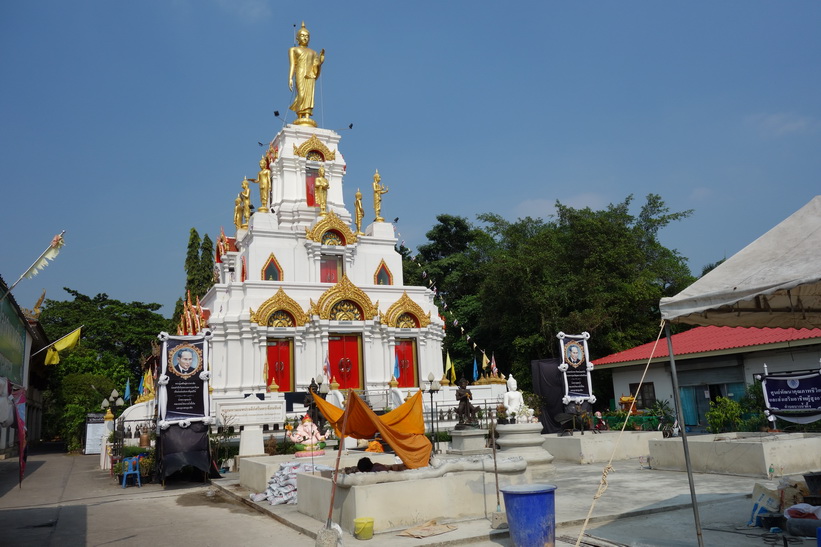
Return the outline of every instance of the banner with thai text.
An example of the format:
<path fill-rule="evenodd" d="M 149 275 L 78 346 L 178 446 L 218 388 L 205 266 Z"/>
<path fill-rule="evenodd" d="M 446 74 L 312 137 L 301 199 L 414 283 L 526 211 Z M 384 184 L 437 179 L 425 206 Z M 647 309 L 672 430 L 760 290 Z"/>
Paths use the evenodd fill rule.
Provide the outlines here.
<path fill-rule="evenodd" d="M 821 419 L 821 371 L 801 373 L 766 374 L 761 377 L 767 414 L 795 423 L 810 423 Z"/>
<path fill-rule="evenodd" d="M 208 383 L 210 378 L 209 365 L 209 348 L 210 330 L 208 333 L 194 336 L 172 336 L 164 333 L 159 336 L 163 340 L 162 369 L 159 378 L 159 402 L 160 420 L 167 423 L 186 421 L 208 421 L 210 415 Z"/>
<path fill-rule="evenodd" d="M 594 366 L 589 362 L 587 341 L 590 337 L 589 333 L 584 332 L 579 335 L 569 335 L 561 332 L 556 335 L 560 342 L 560 348 L 562 361 L 558 368 L 563 374 L 565 393 L 562 402 L 566 405 L 571 402 L 578 403 L 588 402 L 595 403 L 596 399 L 592 392 L 592 382 L 590 372 Z"/>

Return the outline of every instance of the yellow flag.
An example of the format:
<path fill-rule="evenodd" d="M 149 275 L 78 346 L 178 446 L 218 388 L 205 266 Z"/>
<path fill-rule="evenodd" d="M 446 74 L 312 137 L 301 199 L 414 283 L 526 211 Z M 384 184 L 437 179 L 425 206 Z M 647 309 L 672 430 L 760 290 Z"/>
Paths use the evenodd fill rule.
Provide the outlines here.
<path fill-rule="evenodd" d="M 75 347 L 79 341 L 82 327 L 70 333 L 51 345 L 53 346 L 48 348 L 45 363 L 47 365 L 58 364 L 60 360 L 58 352 Z"/>
<path fill-rule="evenodd" d="M 446 354 L 446 373 L 451 383 L 454 384 L 456 383 L 456 378 L 455 369 L 453 365 L 452 361 L 449 355 L 449 351 Z"/>
<path fill-rule="evenodd" d="M 485 353 L 483 351 L 482 356 L 482 369 L 485 370 L 488 368 L 490 362 L 487 357 Z"/>

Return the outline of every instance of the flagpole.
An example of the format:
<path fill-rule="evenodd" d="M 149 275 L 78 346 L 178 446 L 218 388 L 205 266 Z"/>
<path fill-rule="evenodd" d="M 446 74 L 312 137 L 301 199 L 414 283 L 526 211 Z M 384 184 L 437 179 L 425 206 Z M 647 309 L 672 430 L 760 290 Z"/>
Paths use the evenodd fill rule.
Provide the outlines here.
<path fill-rule="evenodd" d="M 76 329 L 73 330 L 56 341 L 42 348 L 36 352 L 30 355 L 33 357 L 41 352 L 46 350 L 55 344 L 66 338 L 71 335 L 78 330 L 84 328 L 85 325 L 82 325 Z"/>
<path fill-rule="evenodd" d="M 43 252 L 21 276 L 10 286 L 5 294 L 0 298 L 1 303 L 11 292 L 16 285 L 36 266 L 45 256 L 53 247 L 51 243 Z M 58 237 L 62 240 L 62 235 L 66 232 L 63 230 Z"/>

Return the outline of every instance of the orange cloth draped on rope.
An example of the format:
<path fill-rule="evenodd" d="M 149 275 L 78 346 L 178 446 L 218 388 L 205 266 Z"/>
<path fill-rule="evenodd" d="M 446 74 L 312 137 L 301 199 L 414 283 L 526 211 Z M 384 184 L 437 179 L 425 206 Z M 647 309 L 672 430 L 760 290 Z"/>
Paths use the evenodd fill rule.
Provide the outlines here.
<path fill-rule="evenodd" d="M 408 469 L 426 467 L 429 463 L 432 445 L 425 435 L 423 411 L 422 392 L 419 391 L 407 401 L 397 408 L 381 416 L 377 416 L 355 392 L 348 390 L 346 407 L 350 408 L 344 436 L 359 439 L 372 439 L 378 431 L 383 441 L 388 443 Z M 341 429 L 345 411 L 327 402 L 315 393 L 312 394 L 320 411 L 331 424 L 339 438 L 343 437 Z"/>

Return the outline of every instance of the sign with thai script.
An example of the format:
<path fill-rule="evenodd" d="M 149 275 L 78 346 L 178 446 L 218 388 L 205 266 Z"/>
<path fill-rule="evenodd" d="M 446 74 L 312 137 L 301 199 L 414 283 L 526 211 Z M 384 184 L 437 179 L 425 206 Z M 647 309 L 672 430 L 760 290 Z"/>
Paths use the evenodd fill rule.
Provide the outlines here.
<path fill-rule="evenodd" d="M 217 408 L 216 412 L 219 425 L 230 426 L 259 425 L 281 423 L 285 422 L 285 400 L 275 400 L 263 401 L 253 398 L 245 402 L 215 403 Z"/>
<path fill-rule="evenodd" d="M 565 387 L 565 395 L 562 400 L 565 405 L 571 402 L 581 403 L 587 401 L 594 403 L 596 399 L 592 392 L 592 383 L 590 372 L 593 368 L 589 361 L 587 341 L 590 336 L 586 331 L 579 335 L 568 335 L 561 332 L 556 335 L 560 342 L 560 348 L 562 359 L 559 369 L 563 375 Z"/>
<path fill-rule="evenodd" d="M 821 372 L 810 372 L 812 373 L 775 374 L 763 375 L 762 384 L 767 410 L 780 418 L 801 423 L 807 423 L 821 419 Z"/>

